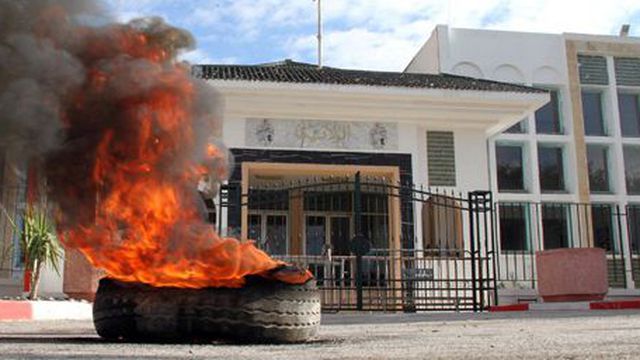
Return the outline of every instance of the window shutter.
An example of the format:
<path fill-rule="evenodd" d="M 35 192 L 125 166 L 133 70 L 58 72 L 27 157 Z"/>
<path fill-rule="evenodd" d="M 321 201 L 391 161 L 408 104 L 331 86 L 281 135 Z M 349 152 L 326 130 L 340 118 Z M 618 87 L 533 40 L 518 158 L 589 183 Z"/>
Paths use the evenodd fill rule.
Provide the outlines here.
<path fill-rule="evenodd" d="M 614 58 L 614 62 L 616 81 L 618 85 L 629 86 L 640 86 L 640 58 L 618 58 Z"/>
<path fill-rule="evenodd" d="M 428 170 L 429 186 L 456 186 L 455 156 L 454 147 L 454 136 L 453 132 L 431 131 L 427 131 L 427 148 Z"/>
<path fill-rule="evenodd" d="M 578 63 L 580 78 L 580 82 L 584 84 L 607 85 L 609 81 L 607 71 L 606 58 L 601 56 L 596 56 L 578 55 Z"/>

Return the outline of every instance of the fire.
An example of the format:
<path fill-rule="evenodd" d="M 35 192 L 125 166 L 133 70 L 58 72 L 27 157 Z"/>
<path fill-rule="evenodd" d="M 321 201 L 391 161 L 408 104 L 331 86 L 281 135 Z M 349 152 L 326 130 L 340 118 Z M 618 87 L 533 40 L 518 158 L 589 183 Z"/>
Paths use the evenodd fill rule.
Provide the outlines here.
<path fill-rule="evenodd" d="M 207 86 L 193 79 L 186 64 L 177 62 L 175 58 L 179 50 L 191 46 L 193 41 L 188 33 L 170 26 L 158 19 L 137 20 L 130 23 L 94 27 L 75 25 L 59 6 L 42 11 L 35 37 L 67 54 L 82 67 L 82 78 L 62 96 L 59 109 L 64 139 L 62 144 L 46 156 L 46 173 L 50 196 L 57 202 L 59 231 L 66 246 L 79 249 L 95 267 L 104 269 L 109 276 L 123 281 L 136 281 L 158 286 L 193 287 L 242 286 L 245 276 L 254 274 L 272 276 L 270 271 L 283 264 L 255 247 L 254 243 L 219 236 L 198 211 L 200 199 L 196 191 L 196 182 L 205 174 L 222 181 L 228 172 L 225 162 L 226 152 L 207 139 L 219 125 L 212 104 L 216 97 Z M 308 280 L 310 273 L 275 275 L 284 282 L 298 283 Z"/>

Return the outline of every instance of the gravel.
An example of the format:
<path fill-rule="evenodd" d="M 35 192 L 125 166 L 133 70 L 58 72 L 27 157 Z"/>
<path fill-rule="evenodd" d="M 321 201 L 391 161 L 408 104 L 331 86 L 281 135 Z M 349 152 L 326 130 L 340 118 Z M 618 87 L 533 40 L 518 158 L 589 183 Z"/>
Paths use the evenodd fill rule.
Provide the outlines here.
<path fill-rule="evenodd" d="M 47 322 L 0 322 L 0 358 L 45 358 L 49 359 L 76 358 L 105 359 L 109 358 L 190 359 L 210 358 L 239 359 L 410 359 L 440 358 L 463 359 L 471 358 L 502 359 L 524 358 L 539 359 L 582 359 L 587 358 L 640 359 L 640 311 L 590 311 L 586 312 L 535 312 L 480 314 L 433 313 L 425 314 L 327 314 L 323 316 L 323 324 L 319 337 L 311 343 L 296 345 L 245 345 L 218 343 L 210 344 L 153 344 L 107 343 L 98 338 L 91 322 L 81 321 Z"/>

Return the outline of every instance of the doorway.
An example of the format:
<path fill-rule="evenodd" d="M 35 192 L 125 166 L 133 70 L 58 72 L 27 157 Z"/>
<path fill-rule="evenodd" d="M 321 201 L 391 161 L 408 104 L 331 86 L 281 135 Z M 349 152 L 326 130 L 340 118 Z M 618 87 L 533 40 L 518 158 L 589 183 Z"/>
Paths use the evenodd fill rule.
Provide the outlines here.
<path fill-rule="evenodd" d="M 286 212 L 277 212 L 252 212 L 249 216 L 249 238 L 254 241 L 259 248 L 271 255 L 288 255 L 288 216 Z"/>
<path fill-rule="evenodd" d="M 352 235 L 352 220 L 350 216 L 344 215 L 312 214 L 305 214 L 305 254 L 314 256 L 327 255 L 329 252 L 333 255 L 349 255 L 349 242 Z"/>

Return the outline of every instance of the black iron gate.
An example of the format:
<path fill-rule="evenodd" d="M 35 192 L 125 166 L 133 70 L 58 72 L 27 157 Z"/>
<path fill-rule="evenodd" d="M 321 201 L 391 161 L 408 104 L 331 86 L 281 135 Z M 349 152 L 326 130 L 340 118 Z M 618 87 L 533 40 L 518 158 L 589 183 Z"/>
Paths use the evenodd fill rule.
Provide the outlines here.
<path fill-rule="evenodd" d="M 287 182 L 259 179 L 243 194 L 240 184 L 222 185 L 214 218 L 221 234 L 239 236 L 244 225 L 248 238 L 275 257 L 307 267 L 313 272 L 322 291 L 324 311 L 357 310 L 405 311 L 460 310 L 482 311 L 495 302 L 496 294 L 493 216 L 491 192 L 474 191 L 465 195 L 448 191 L 437 191 L 409 184 L 392 183 L 387 179 L 356 175 L 347 177 L 301 178 Z"/>

